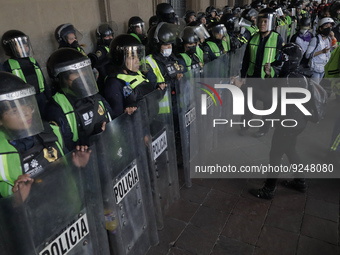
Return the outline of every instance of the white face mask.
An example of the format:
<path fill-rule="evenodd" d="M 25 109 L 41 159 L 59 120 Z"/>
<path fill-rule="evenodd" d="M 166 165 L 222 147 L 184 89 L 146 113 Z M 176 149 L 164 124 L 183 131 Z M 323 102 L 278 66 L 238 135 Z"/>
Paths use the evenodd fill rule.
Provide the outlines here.
<path fill-rule="evenodd" d="M 300 29 L 300 33 L 304 35 L 307 33 L 308 29 Z"/>
<path fill-rule="evenodd" d="M 164 57 L 169 57 L 170 56 L 172 52 L 172 48 L 168 49 L 163 49 L 161 53 Z"/>

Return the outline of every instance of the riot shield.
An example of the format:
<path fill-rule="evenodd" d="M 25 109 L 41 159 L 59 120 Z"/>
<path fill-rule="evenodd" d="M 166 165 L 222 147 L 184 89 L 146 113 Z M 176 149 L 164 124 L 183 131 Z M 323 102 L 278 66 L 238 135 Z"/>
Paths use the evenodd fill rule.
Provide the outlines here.
<path fill-rule="evenodd" d="M 108 232 L 111 254 L 132 254 L 134 255 L 143 254 L 148 250 L 150 246 L 158 243 L 158 237 L 150 184 L 148 166 L 146 160 L 146 149 L 148 137 L 144 135 L 144 130 L 140 108 L 136 112 L 131 115 L 124 114 L 107 124 L 104 132 L 92 137 L 91 141 L 96 144 L 103 201 L 106 223 L 106 227 Z"/>
<path fill-rule="evenodd" d="M 18 242 L 21 244 L 15 247 L 5 244 L 6 248 L 9 248 L 9 254 L 22 254 L 26 255 L 35 254 L 43 255 L 54 254 L 83 254 L 87 255 L 94 254 L 108 254 L 109 250 L 107 238 L 104 227 L 104 221 L 103 212 L 99 206 L 102 204 L 100 193 L 99 179 L 98 174 L 95 151 L 92 149 L 92 153 L 74 154 L 70 153 L 63 158 L 50 164 L 42 173 L 35 177 L 33 185 L 27 185 L 12 196 L 1 201 L 1 219 L 8 218 L 4 227 L 12 229 L 6 236 L 5 243 L 9 240 L 14 240 L 14 244 Z M 4 207 L 9 209 L 4 212 Z M 13 248 L 18 250 L 12 251 Z"/>
<path fill-rule="evenodd" d="M 295 21 L 293 22 L 292 20 L 291 26 L 291 30 L 288 42 L 290 42 L 292 37 L 296 32 L 297 22 Z"/>
<path fill-rule="evenodd" d="M 164 92 L 160 90 L 156 90 L 144 97 L 144 99 L 139 102 L 138 107 L 142 115 L 143 127 L 147 128 L 147 134 L 143 134 L 149 136 L 147 150 L 148 160 L 150 179 L 152 187 L 153 198 L 158 228 L 163 229 L 163 216 L 165 212 L 173 202 L 179 198 L 179 189 L 177 163 L 176 154 L 175 140 L 171 97 L 168 89 Z"/>

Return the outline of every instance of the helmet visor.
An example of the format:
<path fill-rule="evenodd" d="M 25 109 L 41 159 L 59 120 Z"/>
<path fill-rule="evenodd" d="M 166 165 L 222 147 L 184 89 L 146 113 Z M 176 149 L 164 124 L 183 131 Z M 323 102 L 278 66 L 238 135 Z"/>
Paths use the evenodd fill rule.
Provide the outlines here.
<path fill-rule="evenodd" d="M 144 22 L 140 23 L 130 25 L 131 30 L 136 34 L 139 35 L 144 35 L 145 37 L 146 33 L 145 24 Z"/>
<path fill-rule="evenodd" d="M 14 56 L 17 58 L 23 58 L 33 56 L 33 51 L 28 37 L 26 36 L 22 36 L 24 37 L 17 37 L 5 42 L 6 44 L 8 43 Z"/>
<path fill-rule="evenodd" d="M 222 37 L 226 35 L 227 34 L 227 30 L 223 24 L 219 24 L 219 25 L 212 27 L 211 30 L 212 35 L 216 38 L 220 37 L 221 34 L 222 36 Z"/>
<path fill-rule="evenodd" d="M 81 33 L 72 25 L 68 23 L 66 24 L 64 24 L 58 31 L 59 36 L 66 42 L 70 42 L 71 39 L 77 39 L 77 41 L 81 41 L 83 37 L 82 33 Z"/>
<path fill-rule="evenodd" d="M 84 61 L 80 62 L 69 66 L 63 67 L 64 71 L 60 73 L 60 84 L 62 91 L 66 94 L 71 95 L 77 98 L 83 98 L 88 97 L 94 95 L 98 93 L 98 89 L 91 65 L 91 63 L 88 59 Z"/>
<path fill-rule="evenodd" d="M 259 14 L 257 20 L 257 25 L 260 31 L 261 32 L 270 31 L 275 29 L 276 18 L 274 14 L 268 14 L 264 13 L 266 14 Z"/>
<path fill-rule="evenodd" d="M 127 46 L 123 47 L 124 55 L 124 61 L 125 67 L 129 70 L 133 72 L 141 71 L 145 71 L 146 69 L 145 54 L 145 50 L 144 46 L 140 45 L 138 46 Z"/>
<path fill-rule="evenodd" d="M 198 25 L 200 26 L 195 27 L 194 31 L 201 40 L 204 39 L 206 39 L 210 37 L 210 36 L 207 30 L 203 24 Z"/>
<path fill-rule="evenodd" d="M 296 16 L 296 8 L 291 8 L 291 12 L 290 10 L 291 16 Z"/>
<path fill-rule="evenodd" d="M 22 138 L 28 137 L 39 133 L 43 131 L 43 126 L 39 110 L 35 96 L 35 91 L 33 87 L 29 86 L 28 85 L 28 89 L 18 91 L 6 94 L 0 96 L 0 129 L 5 135 L 8 140 L 16 140 Z"/>
<path fill-rule="evenodd" d="M 249 21 L 249 20 L 242 18 L 241 18 L 239 22 L 239 26 L 244 27 L 251 27 L 252 26 L 252 22 Z"/>

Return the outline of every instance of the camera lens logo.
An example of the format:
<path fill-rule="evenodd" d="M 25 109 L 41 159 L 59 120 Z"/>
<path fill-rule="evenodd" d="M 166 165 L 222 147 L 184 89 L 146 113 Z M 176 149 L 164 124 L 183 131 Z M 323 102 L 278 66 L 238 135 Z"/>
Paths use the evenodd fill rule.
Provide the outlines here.
<path fill-rule="evenodd" d="M 216 95 L 219 101 L 221 106 L 222 106 L 222 102 L 220 97 L 216 90 L 211 86 L 202 82 L 196 82 L 206 87 L 212 91 L 214 93 L 212 94 L 210 91 L 204 88 L 198 87 L 207 94 L 202 94 L 201 97 L 201 113 L 202 115 L 206 115 L 207 114 L 207 110 L 211 105 L 209 103 L 212 99 L 216 107 L 217 103 L 213 95 L 214 94 Z M 209 97 L 206 96 L 208 95 Z"/>

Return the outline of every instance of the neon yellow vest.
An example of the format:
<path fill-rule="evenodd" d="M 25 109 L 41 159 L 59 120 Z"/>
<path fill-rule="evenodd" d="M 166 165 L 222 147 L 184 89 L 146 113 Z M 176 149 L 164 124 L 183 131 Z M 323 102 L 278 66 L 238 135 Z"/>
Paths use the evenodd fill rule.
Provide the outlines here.
<path fill-rule="evenodd" d="M 122 80 L 128 83 L 129 83 L 130 87 L 133 89 L 139 85 L 140 84 L 144 82 L 149 82 L 149 80 L 145 78 L 143 74 L 139 71 L 137 71 L 137 73 L 138 75 L 119 74 L 118 73 L 117 78 Z"/>
<path fill-rule="evenodd" d="M 78 141 L 79 137 L 77 123 L 76 117 L 73 106 L 72 105 L 64 94 L 57 92 L 53 97 L 53 98 L 57 104 L 61 107 L 64 114 L 67 120 L 73 134 L 72 142 L 73 141 L 74 142 Z M 104 110 L 105 110 L 104 103 L 100 100 L 99 99 L 99 103 Z M 109 113 L 107 113 L 107 117 L 111 122 L 111 118 Z"/>
<path fill-rule="evenodd" d="M 22 169 L 22 165 L 20 156 L 16 148 L 9 143 L 5 137 L 4 133 L 0 131 L 0 193 L 2 197 L 6 197 L 13 194 L 12 189 L 16 180 L 17 180 L 18 176 L 23 174 Z M 58 127 L 53 125 L 50 125 L 54 133 L 59 140 L 55 142 L 62 156 L 64 156 L 63 149 L 63 142 L 62 137 L 60 131 Z"/>
<path fill-rule="evenodd" d="M 13 74 L 20 78 L 27 83 L 26 79 L 24 75 L 20 65 L 18 61 L 14 59 L 8 59 L 8 62 L 12 71 Z M 44 92 L 45 88 L 44 87 L 44 80 L 42 72 L 40 68 L 36 65 L 36 61 L 34 58 L 30 57 L 29 58 L 30 62 L 33 64 L 36 74 L 38 80 L 40 93 Z"/>
<path fill-rule="evenodd" d="M 250 32 L 251 36 L 252 36 L 260 30 L 257 28 L 258 27 L 253 25 L 251 26 L 244 27 Z"/>
<path fill-rule="evenodd" d="M 262 62 L 261 71 L 261 78 L 265 78 L 265 76 L 264 67 L 266 63 L 271 63 L 275 61 L 276 53 L 277 42 L 279 34 L 275 32 L 271 32 L 271 33 L 266 43 Z M 260 33 L 256 33 L 252 38 L 249 43 L 250 51 L 250 61 L 247 73 L 248 76 L 253 76 L 255 68 L 256 59 L 257 51 L 259 45 L 260 39 Z M 272 67 L 271 69 L 271 77 L 274 77 L 275 73 Z"/>
<path fill-rule="evenodd" d="M 153 71 L 157 78 L 157 83 L 164 83 L 165 81 L 165 80 L 156 61 L 153 59 L 152 55 L 148 55 L 146 58 L 147 63 L 150 65 L 153 70 Z"/>
<path fill-rule="evenodd" d="M 221 56 L 220 50 L 216 43 L 211 41 L 207 41 L 207 43 L 210 48 L 215 55 L 217 57 Z M 223 40 L 222 41 L 222 45 L 225 53 L 228 53 L 226 52 L 230 51 L 230 40 L 228 35 L 227 40 L 227 42 Z"/>

